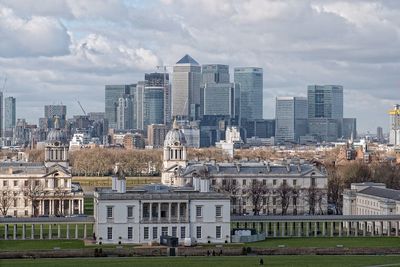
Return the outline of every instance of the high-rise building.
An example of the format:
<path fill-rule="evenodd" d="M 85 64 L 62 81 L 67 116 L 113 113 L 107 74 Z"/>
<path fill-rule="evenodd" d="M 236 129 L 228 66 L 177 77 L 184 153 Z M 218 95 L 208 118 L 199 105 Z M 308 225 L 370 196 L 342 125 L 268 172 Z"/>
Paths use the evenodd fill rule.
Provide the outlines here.
<path fill-rule="evenodd" d="M 46 118 L 47 122 L 47 129 L 54 128 L 54 123 L 55 119 L 53 118 L 58 117 L 59 119 L 59 124 L 60 128 L 65 128 L 66 124 L 67 105 L 45 105 L 44 112 L 44 117 Z"/>
<path fill-rule="evenodd" d="M 4 101 L 4 121 L 5 137 L 12 137 L 13 129 L 16 125 L 16 99 L 13 97 L 6 97 Z"/>
<path fill-rule="evenodd" d="M 240 85 L 240 115 L 241 119 L 248 120 L 254 120 L 263 118 L 263 68 L 247 67 L 239 67 L 234 69 L 234 82 Z"/>
<path fill-rule="evenodd" d="M 301 136 L 307 135 L 308 121 L 308 109 L 307 98 L 303 97 L 276 97 L 276 123 L 275 138 L 277 142 L 299 142 Z"/>
<path fill-rule="evenodd" d="M 151 124 L 164 124 L 164 87 L 156 86 L 145 86 L 143 94 L 143 130 L 147 133 L 147 126 Z"/>
<path fill-rule="evenodd" d="M 343 87 L 339 85 L 309 85 L 308 88 L 308 117 L 311 119 L 316 118 L 339 119 L 343 119 Z"/>
<path fill-rule="evenodd" d="M 118 101 L 117 110 L 117 122 L 116 129 L 121 130 L 126 130 L 133 129 L 133 124 L 132 126 L 133 118 L 133 97 L 130 95 L 125 95 L 121 97 L 120 97 Z"/>
<path fill-rule="evenodd" d="M 235 99 L 240 97 L 240 92 L 239 87 L 232 83 L 205 83 L 202 90 L 203 94 L 203 115 L 229 116 L 233 119 L 237 114 L 238 110 Z"/>
<path fill-rule="evenodd" d="M 144 129 L 143 112 L 143 101 L 145 86 L 145 82 L 143 81 L 139 81 L 136 86 L 131 92 L 131 93 L 133 97 L 133 128 L 142 130 Z"/>
<path fill-rule="evenodd" d="M 384 139 L 383 128 L 379 126 L 377 128 L 377 132 L 376 134 L 377 140 L 379 143 L 383 143 L 384 141 Z"/>
<path fill-rule="evenodd" d="M 400 104 L 395 104 L 397 105 L 394 105 L 393 109 L 389 111 L 390 119 L 390 125 L 389 144 L 396 146 L 400 146 Z"/>
<path fill-rule="evenodd" d="M 202 86 L 207 83 L 230 83 L 229 67 L 228 65 L 216 64 L 205 64 L 203 65 L 202 66 Z"/>
<path fill-rule="evenodd" d="M 106 85 L 105 88 L 105 117 L 108 121 L 109 127 L 114 129 L 117 128 L 117 109 L 119 101 L 119 99 L 125 95 L 130 95 L 134 87 L 135 89 L 135 85 Z"/>
<path fill-rule="evenodd" d="M 150 124 L 152 125 L 148 125 L 147 133 L 148 143 L 151 146 L 155 148 L 163 147 L 164 142 L 166 134 L 168 133 L 168 128 L 166 125 L 162 124 Z"/>
<path fill-rule="evenodd" d="M 173 68 L 172 93 L 172 116 L 174 117 L 178 116 L 182 119 L 196 120 L 199 116 L 200 110 L 200 94 L 201 72 L 201 68 L 199 64 L 191 57 L 188 55 L 186 55 L 176 63 Z"/>
<path fill-rule="evenodd" d="M 167 73 L 147 73 L 149 74 L 145 74 L 145 86 L 148 87 L 161 87 L 163 88 L 164 98 L 163 108 L 164 120 L 163 124 L 170 124 L 171 120 L 171 88 L 169 82 L 169 74 Z"/>
<path fill-rule="evenodd" d="M 343 118 L 341 124 L 340 122 L 341 131 L 342 135 L 340 136 L 344 139 L 351 139 L 355 140 L 357 137 L 357 127 L 356 118 Z"/>
<path fill-rule="evenodd" d="M 342 135 L 343 111 L 343 87 L 339 85 L 310 85 L 308 88 L 308 107 L 309 129 L 309 134 L 315 137 L 319 141 L 334 141 Z"/>

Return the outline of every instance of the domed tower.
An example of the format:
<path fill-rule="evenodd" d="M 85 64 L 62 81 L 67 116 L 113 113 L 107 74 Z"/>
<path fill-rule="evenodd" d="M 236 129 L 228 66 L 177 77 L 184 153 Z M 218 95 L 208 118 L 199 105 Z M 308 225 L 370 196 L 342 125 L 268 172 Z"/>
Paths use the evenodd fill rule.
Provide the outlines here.
<path fill-rule="evenodd" d="M 45 166 L 50 167 L 56 165 L 61 165 L 62 167 L 69 168 L 68 147 L 69 149 L 66 133 L 60 129 L 60 122 L 58 117 L 55 117 L 54 128 L 48 133 L 45 148 Z"/>
<path fill-rule="evenodd" d="M 187 161 L 186 140 L 184 134 L 180 129 L 175 119 L 173 124 L 173 128 L 167 133 L 164 143 L 163 163 L 162 180 L 163 184 L 171 185 L 175 185 L 175 179 L 180 169 L 187 167 Z"/>

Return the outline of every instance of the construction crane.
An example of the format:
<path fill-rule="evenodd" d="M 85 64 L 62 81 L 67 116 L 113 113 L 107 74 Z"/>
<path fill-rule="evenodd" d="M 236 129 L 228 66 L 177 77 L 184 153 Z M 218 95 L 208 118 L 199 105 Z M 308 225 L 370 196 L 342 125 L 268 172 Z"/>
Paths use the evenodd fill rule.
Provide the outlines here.
<path fill-rule="evenodd" d="M 85 116 L 87 115 L 86 112 L 82 106 L 79 100 L 77 99 L 75 99 L 78 104 L 82 110 Z"/>

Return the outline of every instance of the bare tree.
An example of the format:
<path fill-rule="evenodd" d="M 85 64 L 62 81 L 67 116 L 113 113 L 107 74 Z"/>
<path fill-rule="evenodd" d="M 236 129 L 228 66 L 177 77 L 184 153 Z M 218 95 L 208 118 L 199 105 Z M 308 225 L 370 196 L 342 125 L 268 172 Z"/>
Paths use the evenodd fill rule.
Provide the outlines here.
<path fill-rule="evenodd" d="M 32 215 L 37 217 L 38 213 L 39 200 L 45 196 L 46 194 L 47 196 L 47 191 L 44 190 L 44 186 L 42 182 L 39 180 L 28 179 L 26 185 L 23 185 L 22 190 L 21 190 L 26 198 L 31 202 L 32 208 Z"/>
<path fill-rule="evenodd" d="M 8 212 L 9 209 L 14 202 L 17 198 L 18 193 L 16 191 L 9 189 L 11 188 L 6 187 L 6 188 L 1 190 L 0 195 L 0 213 L 4 216 L 6 216 Z"/>
<path fill-rule="evenodd" d="M 324 213 L 322 208 L 324 200 L 325 200 L 326 190 L 322 188 L 318 188 L 317 186 L 313 185 L 310 186 L 310 187 L 304 190 L 303 191 L 303 198 L 304 202 L 308 204 L 308 214 L 313 215 L 317 213 L 322 214 L 320 213 Z M 317 211 L 318 208 L 318 212 Z"/>
<path fill-rule="evenodd" d="M 282 183 L 276 190 L 276 194 L 278 195 L 278 201 L 281 207 L 281 213 L 282 215 L 286 215 L 287 214 L 287 210 L 290 204 L 290 200 L 293 196 L 297 194 L 296 190 L 292 187 L 290 186 L 286 183 Z"/>
<path fill-rule="evenodd" d="M 265 195 L 269 191 L 267 185 L 264 185 L 263 182 L 254 179 L 247 187 L 245 191 L 247 194 L 252 203 L 254 215 L 259 215 L 259 213 L 263 206 L 263 199 Z"/>
<path fill-rule="evenodd" d="M 58 210 L 58 215 L 65 215 L 64 205 L 64 201 L 65 199 L 69 194 L 68 189 L 67 191 L 64 187 L 58 186 L 59 187 L 55 188 L 54 195 L 59 201 Z"/>
<path fill-rule="evenodd" d="M 329 202 L 335 205 L 336 211 L 339 214 L 343 213 L 342 212 L 342 205 L 343 203 L 342 194 L 344 190 L 345 186 L 345 184 L 343 180 L 340 176 L 334 166 L 329 168 L 327 168 L 328 178 L 328 198 Z"/>

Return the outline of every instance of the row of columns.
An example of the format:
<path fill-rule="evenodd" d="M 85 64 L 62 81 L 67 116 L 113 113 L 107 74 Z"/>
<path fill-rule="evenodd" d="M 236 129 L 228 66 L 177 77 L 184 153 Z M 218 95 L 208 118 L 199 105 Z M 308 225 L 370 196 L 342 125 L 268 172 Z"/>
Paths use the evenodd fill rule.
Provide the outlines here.
<path fill-rule="evenodd" d="M 276 237 L 295 236 L 299 237 L 320 236 L 328 236 L 332 237 L 336 235 L 340 237 L 345 236 L 368 236 L 366 235 L 375 236 L 399 236 L 400 221 L 336 221 L 315 221 L 311 222 L 242 222 L 234 223 L 234 227 L 241 228 L 253 228 L 259 233 L 266 233 L 266 237 Z M 394 229 L 394 233 L 392 235 L 392 229 Z"/>
<path fill-rule="evenodd" d="M 146 203 L 141 204 L 143 205 L 148 204 L 149 206 L 149 220 L 153 222 L 153 218 L 156 219 L 153 216 L 153 206 L 154 204 L 157 208 L 157 217 L 156 217 L 158 221 L 161 221 L 161 208 L 162 204 L 168 204 L 168 216 L 167 218 L 169 222 L 172 220 L 171 212 L 172 210 L 172 204 L 176 204 L 176 209 L 175 213 L 177 214 L 176 218 L 178 222 L 182 220 L 188 221 L 189 210 L 188 209 L 188 205 L 186 202 L 180 203 L 182 202 L 148 202 Z M 180 211 L 181 209 L 181 204 L 185 209 L 184 213 L 182 219 Z"/>
<path fill-rule="evenodd" d="M 54 215 L 58 214 L 59 211 L 62 211 L 64 215 L 65 214 L 71 215 L 74 214 L 74 209 L 76 205 L 74 205 L 74 203 L 75 199 L 62 200 L 56 199 L 41 199 L 39 202 L 39 214 L 44 216 L 45 212 L 45 200 L 49 201 L 49 211 L 48 215 Z M 78 202 L 78 214 L 83 214 L 84 212 L 83 203 L 83 199 L 76 199 Z M 58 210 L 55 210 L 55 202 L 59 200 L 59 206 Z M 64 203 L 65 205 L 65 201 L 68 201 L 68 210 L 65 210 Z"/>
<path fill-rule="evenodd" d="M 30 239 L 33 240 L 35 239 L 35 226 L 39 225 L 39 239 L 44 239 L 44 231 L 45 233 L 44 225 L 47 225 L 48 235 L 48 239 L 62 239 L 61 230 L 61 225 L 56 223 L 57 231 L 57 236 L 53 236 L 53 224 L 30 224 Z M 2 226 L 4 226 L 4 240 L 9 240 L 9 229 L 11 225 L 12 225 L 13 231 L 12 239 L 17 240 L 18 238 L 18 224 L 6 224 Z M 87 239 L 87 228 L 88 224 L 83 224 L 83 234 L 80 238 L 79 235 L 79 225 L 82 225 L 82 224 L 75 224 L 74 239 Z M 27 227 L 29 227 L 29 224 L 22 224 L 22 229 L 20 239 L 23 240 L 28 239 L 27 234 Z M 70 228 L 71 224 L 66 224 L 66 228 L 65 239 L 70 239 Z"/>

